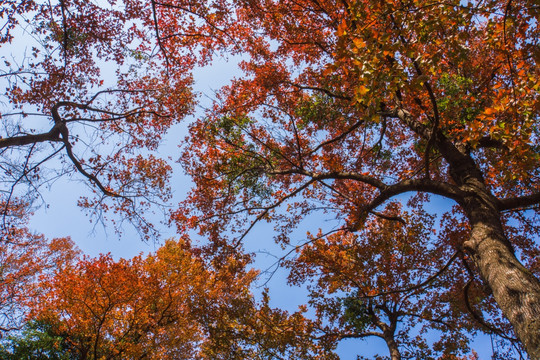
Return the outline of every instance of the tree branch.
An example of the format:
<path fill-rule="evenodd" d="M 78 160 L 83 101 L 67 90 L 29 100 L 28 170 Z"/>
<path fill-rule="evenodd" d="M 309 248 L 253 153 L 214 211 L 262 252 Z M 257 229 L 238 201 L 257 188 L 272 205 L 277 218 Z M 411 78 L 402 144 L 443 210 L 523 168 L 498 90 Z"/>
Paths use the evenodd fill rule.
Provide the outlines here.
<path fill-rule="evenodd" d="M 532 194 L 524 196 L 510 198 L 499 200 L 498 207 L 498 211 L 506 211 L 529 207 L 535 205 L 540 205 L 540 191 Z"/>
<path fill-rule="evenodd" d="M 72 145 L 69 140 L 69 131 L 64 120 L 60 116 L 58 111 L 60 107 L 70 106 L 82 109 L 88 109 L 90 108 L 86 105 L 70 102 L 58 102 L 52 107 L 51 111 L 55 125 L 59 130 L 61 136 L 61 140 L 65 146 L 67 155 L 79 172 L 94 183 L 105 195 L 113 197 L 126 199 L 131 202 L 132 200 L 125 196 L 117 194 L 107 189 L 99 180 L 96 176 L 87 172 L 82 166 L 79 160 L 77 159 L 72 150 Z"/>
<path fill-rule="evenodd" d="M 503 144 L 500 140 L 494 139 L 489 136 L 485 136 L 480 139 L 479 138 L 478 147 L 481 148 L 490 148 L 503 149 L 508 150 L 508 147 Z"/>
<path fill-rule="evenodd" d="M 234 248 L 236 248 L 240 245 L 242 241 L 256 224 L 261 220 L 265 218 L 270 212 L 272 210 L 279 206 L 287 200 L 294 197 L 301 192 L 310 186 L 316 180 L 312 179 L 300 186 L 289 194 L 283 197 L 277 201 L 270 205 L 265 208 L 250 225 L 243 233 L 235 242 Z"/>
<path fill-rule="evenodd" d="M 472 283 L 473 279 L 470 279 L 466 284 L 463 289 L 465 302 L 467 309 L 474 319 L 488 330 L 497 335 L 503 338 L 512 342 L 517 342 L 518 339 L 511 337 L 507 336 L 500 330 L 487 323 L 480 314 L 477 313 L 472 307 L 469 300 L 469 294 L 468 294 L 470 286 Z"/>
<path fill-rule="evenodd" d="M 349 101 L 353 100 L 352 99 L 351 97 L 342 95 L 336 94 L 327 89 L 319 87 L 311 86 L 306 86 L 298 84 L 288 81 L 287 81 L 283 83 L 292 86 L 301 90 L 306 90 L 317 91 L 323 93 L 328 96 L 334 98 Z"/>
<path fill-rule="evenodd" d="M 354 124 L 345 131 L 339 135 L 333 138 L 323 142 L 318 145 L 314 148 L 308 153 L 309 155 L 313 154 L 325 146 L 332 144 L 332 143 L 340 141 L 347 137 L 347 136 L 361 126 L 365 122 L 364 120 L 360 120 Z"/>
<path fill-rule="evenodd" d="M 352 226 L 351 230 L 358 230 L 361 226 L 368 213 L 372 212 L 379 206 L 388 200 L 398 195 L 408 192 L 424 192 L 443 196 L 454 200 L 459 203 L 463 197 L 463 192 L 456 186 L 446 183 L 425 178 L 423 179 L 419 179 L 405 180 L 395 184 L 383 187 L 381 192 L 370 203 L 363 207 L 358 212 L 358 221 L 354 224 Z"/>
<path fill-rule="evenodd" d="M 4 138 L 0 138 L 0 148 L 5 148 L 15 146 L 22 146 L 44 142 L 61 142 L 59 126 L 55 124 L 52 129 L 48 132 L 39 134 L 30 134 L 19 136 Z"/>
<path fill-rule="evenodd" d="M 417 290 L 428 285 L 443 273 L 452 263 L 458 256 L 462 252 L 459 250 L 454 253 L 454 254 L 442 268 L 436 273 L 424 281 L 420 283 L 410 287 L 403 289 L 399 289 L 391 291 L 378 293 L 373 295 L 367 295 L 359 296 L 359 298 L 367 299 L 399 293 L 411 292 L 412 291 Z"/>

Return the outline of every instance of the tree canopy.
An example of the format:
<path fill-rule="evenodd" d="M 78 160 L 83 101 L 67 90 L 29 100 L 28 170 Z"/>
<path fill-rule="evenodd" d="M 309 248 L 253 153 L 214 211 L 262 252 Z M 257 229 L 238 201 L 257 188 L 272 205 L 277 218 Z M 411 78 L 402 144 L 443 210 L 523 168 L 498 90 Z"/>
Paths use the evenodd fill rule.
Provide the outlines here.
<path fill-rule="evenodd" d="M 2 170 L 1 174 L 4 217 L 8 215 L 13 204 L 39 205 L 40 191 L 61 176 L 84 179 L 91 189 L 88 194 L 81 194 L 80 205 L 99 217 L 115 212 L 134 224 L 143 237 L 152 238 L 156 229 L 144 218 L 144 211 L 156 203 L 164 204 L 171 198 L 167 180 L 172 167 L 155 153 L 162 135 L 192 109 L 191 78 L 188 72 L 192 65 L 190 60 L 166 69 L 160 66 L 159 56 L 153 56 L 152 13 L 147 3 L 136 1 L 95 3 L 84 1 L 62 1 L 54 3 L 2 1 L 0 45 L 3 49 L 0 76 L 3 88 L 1 103 L 2 131 L 0 142 Z"/>
<path fill-rule="evenodd" d="M 4 228 L 20 212 L 28 212 L 42 186 L 66 173 L 77 173 L 94 191 L 80 201 L 81 206 L 131 220 L 145 238 L 156 231 L 144 216 L 146 208 L 170 200 L 169 164 L 156 154 L 160 139 L 171 126 L 190 114 L 196 99 L 190 88 L 193 68 L 208 66 L 219 56 L 238 56 L 240 72 L 215 93 L 212 107 L 189 123 L 189 135 L 183 142 L 179 161 L 194 182 L 189 196 L 170 212 L 170 223 L 181 234 L 195 230 L 208 241 L 203 250 L 217 264 L 242 256 L 242 242 L 259 221 L 274 224 L 278 243 L 296 249 L 279 262 L 291 268 L 290 283 L 311 283 L 310 304 L 316 313 L 310 321 L 299 312 L 287 328 L 308 336 L 314 354 L 332 349 L 340 339 L 370 334 L 385 339 L 392 358 L 468 356 L 467 336 L 480 331 L 498 336 L 507 348 L 524 349 L 531 359 L 540 358 L 539 206 L 540 202 L 539 93 L 540 61 L 539 7 L 534 0 L 429 1 L 371 0 L 220 1 L 161 0 L 94 3 L 64 0 L 57 3 L 3 2 L 0 45 L 16 56 L 5 57 L 0 79 L 6 83 L 2 106 L 3 131 L 1 141 Z M 104 256 L 84 263 L 84 267 L 136 269 L 142 258 L 119 264 Z M 301 224 L 312 229 L 306 244 L 290 244 L 290 234 Z M 139 279 L 126 288 L 127 293 L 160 292 Z M 444 334 L 430 345 L 422 333 L 411 338 L 418 327 Z M 25 36 L 36 41 L 27 52 L 16 52 L 15 41 Z M 333 219 L 337 225 L 327 232 L 311 219 Z M 72 288 L 92 288 L 98 281 L 90 277 Z M 114 64 L 114 76 L 100 73 Z M 50 283 L 64 281 L 59 271 Z M 242 275 L 248 259 L 235 269 Z M 434 199 L 445 199 L 442 206 L 433 206 Z M 294 357 L 312 356 L 299 350 Z M 271 351 L 262 357 L 280 357 Z"/>

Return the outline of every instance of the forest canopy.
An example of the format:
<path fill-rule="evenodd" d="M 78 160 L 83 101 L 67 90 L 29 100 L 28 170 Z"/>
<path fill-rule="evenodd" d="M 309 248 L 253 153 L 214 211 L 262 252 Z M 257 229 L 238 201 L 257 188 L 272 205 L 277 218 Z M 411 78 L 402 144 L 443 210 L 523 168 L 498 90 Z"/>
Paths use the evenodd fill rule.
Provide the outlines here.
<path fill-rule="evenodd" d="M 540 175 L 539 120 L 540 61 L 539 7 L 534 0 L 495 0 L 430 2 L 426 0 L 258 1 L 131 0 L 94 2 L 67 0 L 46 3 L 8 0 L 0 4 L 0 79 L 2 83 L 0 151 L 1 260 L 0 293 L 8 294 L 0 305 L 3 354 L 44 350 L 53 358 L 198 358 L 331 359 L 342 340 L 378 337 L 385 342 L 390 359 L 475 359 L 471 338 L 484 334 L 494 339 L 494 356 L 540 358 L 540 221 Z M 68 239 L 48 240 L 26 224 L 42 203 L 39 196 L 58 178 L 83 180 L 88 186 L 78 202 L 90 215 L 122 232 L 122 223 L 130 222 L 145 240 L 159 238 L 161 228 L 150 220 L 155 208 L 166 209 L 168 226 L 177 230 L 177 239 L 168 241 L 153 255 L 117 261 L 107 254 L 92 258 L 80 255 Z M 274 236 L 257 236 L 262 248 L 276 241 L 284 250 L 275 264 L 289 271 L 288 283 L 307 288 L 308 298 L 296 313 L 270 307 L 269 292 L 256 289 L 256 256 L 246 251 L 245 240 L 261 222 L 274 226 Z M 196 110 L 201 98 L 194 89 L 194 72 L 201 68 L 211 72 L 213 62 L 233 57 L 240 60 L 228 83 L 211 94 L 212 104 L 203 111 Z M 160 153 L 160 142 L 170 129 L 177 126 L 189 129 L 187 137 L 177 141 L 182 153 L 175 156 L 191 180 L 191 191 L 178 205 L 171 201 L 176 184 L 170 182 L 173 163 Z M 290 236 L 307 228 L 303 242 Z M 183 325 L 180 313 L 190 314 L 190 325 Z M 110 274 L 126 279 L 119 287 Z M 321 219 L 333 221 L 329 228 Z"/>

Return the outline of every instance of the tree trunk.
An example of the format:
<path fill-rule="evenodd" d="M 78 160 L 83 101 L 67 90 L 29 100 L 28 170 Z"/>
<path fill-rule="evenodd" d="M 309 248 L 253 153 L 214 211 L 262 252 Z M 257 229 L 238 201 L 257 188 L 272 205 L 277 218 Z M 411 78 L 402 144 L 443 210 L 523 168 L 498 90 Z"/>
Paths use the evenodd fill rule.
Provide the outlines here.
<path fill-rule="evenodd" d="M 518 261 L 515 255 L 511 245 L 505 235 L 501 224 L 499 212 L 486 202 L 486 197 L 480 197 L 469 198 L 464 207 L 470 221 L 472 231 L 470 239 L 464 243 L 464 248 L 470 252 L 483 278 L 491 289 L 494 297 L 503 313 L 511 323 L 518 338 L 524 346 L 531 359 L 540 360 L 540 281 Z"/>
<path fill-rule="evenodd" d="M 385 303 L 381 305 L 376 307 L 383 311 L 388 318 L 389 322 L 388 324 L 382 321 L 378 315 L 374 312 L 373 303 L 368 308 L 368 313 L 370 314 L 372 322 L 380 329 L 383 331 L 376 336 L 382 337 L 386 343 L 390 353 L 391 360 L 401 360 L 401 354 L 399 350 L 398 344 L 396 342 L 394 337 L 398 321 L 398 314 L 394 311 L 389 310 Z"/>
<path fill-rule="evenodd" d="M 517 336 L 532 360 L 540 360 L 540 281 L 528 270 L 522 265 L 516 257 L 512 246 L 505 234 L 502 225 L 498 206 L 499 202 L 486 186 L 482 173 L 465 147 L 460 149 L 445 138 L 443 134 L 437 133 L 437 146 L 450 165 L 450 174 L 453 179 L 464 195 L 458 201 L 468 217 L 471 228 L 471 236 L 463 245 L 466 250 L 470 252 L 481 275 L 490 288 L 497 303 L 503 314 L 510 322 Z"/>
<path fill-rule="evenodd" d="M 390 352 L 390 354 L 391 360 L 401 360 L 401 356 L 397 343 L 395 342 L 393 334 L 385 334 L 384 339 Z"/>

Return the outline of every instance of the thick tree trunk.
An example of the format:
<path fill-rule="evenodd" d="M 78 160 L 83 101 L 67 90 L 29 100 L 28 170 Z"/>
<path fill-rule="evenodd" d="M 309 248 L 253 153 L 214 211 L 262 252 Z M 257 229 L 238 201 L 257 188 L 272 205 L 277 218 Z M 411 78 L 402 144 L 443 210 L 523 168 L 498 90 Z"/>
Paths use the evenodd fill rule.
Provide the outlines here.
<path fill-rule="evenodd" d="M 471 201 L 467 201 L 464 207 L 471 222 L 472 233 L 470 239 L 464 243 L 464 247 L 470 252 L 482 276 L 492 290 L 494 297 L 503 313 L 513 326 L 515 333 L 524 346 L 531 359 L 540 360 L 540 281 L 518 261 L 515 255 L 511 245 L 505 235 L 500 220 L 500 215 L 493 207 L 487 206 L 485 196 L 482 200 L 477 197 Z"/>
<path fill-rule="evenodd" d="M 505 317 L 510 321 L 518 339 L 522 342 L 531 360 L 540 360 L 540 281 L 520 263 L 516 257 L 512 246 L 505 234 L 502 225 L 498 206 L 499 202 L 486 186 L 481 171 L 465 148 L 459 148 L 446 139 L 443 134 L 437 133 L 437 146 L 450 165 L 450 174 L 458 187 L 464 193 L 458 201 L 464 210 L 469 220 L 471 228 L 471 237 L 463 244 L 465 249 L 470 252 L 484 280 L 490 288 L 496 301 Z"/>
<path fill-rule="evenodd" d="M 385 334 L 384 340 L 385 340 L 387 345 L 390 352 L 390 354 L 391 360 L 401 360 L 401 356 L 397 343 L 395 342 L 393 334 Z"/>
<path fill-rule="evenodd" d="M 517 336 L 532 360 L 540 360 L 540 281 L 519 262 L 510 243 L 505 234 L 501 222 L 499 207 L 500 202 L 493 195 L 486 186 L 481 169 L 476 164 L 465 145 L 459 143 L 454 144 L 440 131 L 433 132 L 427 127 L 412 117 L 410 113 L 400 109 L 395 112 L 394 116 L 402 120 L 409 128 L 428 141 L 434 140 L 436 146 L 449 165 L 449 174 L 463 195 L 451 197 L 459 203 L 467 214 L 472 230 L 471 236 L 463 245 L 471 254 L 483 278 L 491 289 L 495 299 L 504 315 L 511 323 Z"/>

